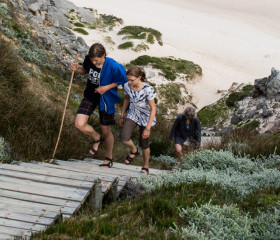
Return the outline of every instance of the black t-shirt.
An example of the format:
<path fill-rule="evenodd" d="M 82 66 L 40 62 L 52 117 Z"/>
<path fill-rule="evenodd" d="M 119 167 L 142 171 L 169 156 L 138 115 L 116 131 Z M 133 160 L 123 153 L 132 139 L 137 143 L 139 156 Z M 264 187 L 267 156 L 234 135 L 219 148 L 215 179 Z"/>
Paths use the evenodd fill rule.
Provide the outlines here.
<path fill-rule="evenodd" d="M 87 55 L 84 60 L 83 65 L 84 69 L 86 70 L 88 74 L 87 85 L 86 89 L 84 91 L 84 97 L 92 101 L 98 101 L 98 104 L 100 99 L 100 94 L 95 92 L 95 89 L 100 86 L 99 85 L 100 77 L 100 73 L 101 69 L 96 67 L 91 61 L 88 55 Z"/>

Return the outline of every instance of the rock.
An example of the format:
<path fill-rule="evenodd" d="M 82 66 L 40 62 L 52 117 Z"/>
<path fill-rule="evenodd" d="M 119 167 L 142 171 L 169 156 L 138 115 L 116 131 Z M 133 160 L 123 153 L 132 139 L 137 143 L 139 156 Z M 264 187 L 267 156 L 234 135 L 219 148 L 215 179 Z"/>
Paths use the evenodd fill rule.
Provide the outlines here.
<path fill-rule="evenodd" d="M 248 118 L 252 118 L 256 113 L 257 112 L 255 108 L 254 110 L 251 111 L 247 114 L 246 119 Z"/>
<path fill-rule="evenodd" d="M 238 109 L 237 114 L 239 115 L 243 113 L 245 109 L 244 108 L 242 109 Z"/>
<path fill-rule="evenodd" d="M 260 102 L 257 106 L 257 110 L 261 109 L 266 106 L 266 103 L 267 102 L 264 101 Z"/>
<path fill-rule="evenodd" d="M 28 7 L 31 12 L 33 12 L 33 14 L 35 14 L 40 10 L 43 3 L 40 1 L 36 2 L 35 2 L 29 5 L 29 7 Z"/>
<path fill-rule="evenodd" d="M 80 37 L 77 38 L 77 43 L 84 47 L 89 48 L 86 43 L 84 39 Z"/>
<path fill-rule="evenodd" d="M 236 90 L 238 88 L 239 84 L 236 82 L 234 82 L 234 84 L 233 82 L 231 86 L 228 90 L 228 92 L 232 92 Z"/>
<path fill-rule="evenodd" d="M 241 120 L 238 115 L 234 113 L 230 121 L 230 123 L 234 125 L 238 124 Z"/>
<path fill-rule="evenodd" d="M 266 95 L 269 99 L 271 99 L 277 95 L 279 96 L 280 94 L 280 71 L 275 70 L 277 69 L 272 68 L 271 72 L 271 76 L 270 74 L 267 84 L 267 88 Z"/>
<path fill-rule="evenodd" d="M 272 107 L 274 109 L 276 109 L 280 107 L 280 104 L 279 103 L 275 103 Z"/>
<path fill-rule="evenodd" d="M 88 9 L 83 8 L 79 8 L 78 7 L 77 12 L 81 17 L 80 21 L 84 23 L 91 24 L 96 24 L 97 22 L 97 21 L 93 13 Z"/>
<path fill-rule="evenodd" d="M 71 26 L 70 22 L 66 19 L 65 15 L 55 7 L 50 7 L 49 6 L 48 11 L 45 16 L 45 19 L 53 24 L 53 26 L 58 27 L 66 27 L 70 28 Z"/>

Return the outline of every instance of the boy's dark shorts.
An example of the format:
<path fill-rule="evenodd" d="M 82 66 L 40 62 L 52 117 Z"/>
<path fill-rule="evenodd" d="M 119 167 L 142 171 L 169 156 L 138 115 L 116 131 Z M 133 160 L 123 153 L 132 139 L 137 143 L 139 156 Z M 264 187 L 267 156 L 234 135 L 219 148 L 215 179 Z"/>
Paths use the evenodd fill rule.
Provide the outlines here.
<path fill-rule="evenodd" d="M 83 98 L 79 107 L 77 111 L 77 114 L 81 114 L 85 115 L 90 116 L 99 104 L 99 102 L 90 100 L 85 98 Z M 114 113 L 110 114 L 107 114 L 106 111 L 102 110 L 103 111 L 99 111 L 100 124 L 103 125 L 114 125 L 115 123 Z"/>

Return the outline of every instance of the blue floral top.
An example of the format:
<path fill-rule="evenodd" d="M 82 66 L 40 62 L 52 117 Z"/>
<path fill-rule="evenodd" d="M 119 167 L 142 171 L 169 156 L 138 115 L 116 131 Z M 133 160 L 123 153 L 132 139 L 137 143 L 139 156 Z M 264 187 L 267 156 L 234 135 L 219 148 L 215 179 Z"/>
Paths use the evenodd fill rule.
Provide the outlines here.
<path fill-rule="evenodd" d="M 156 94 L 154 90 L 151 86 L 146 83 L 145 82 L 143 88 L 138 91 L 134 91 L 129 87 L 128 83 L 124 83 L 124 90 L 125 94 L 129 96 L 130 100 L 130 102 L 127 116 L 126 117 L 136 122 L 138 125 L 143 126 L 147 126 L 151 110 L 148 102 L 156 97 Z M 156 118 L 154 118 L 152 125 L 153 127 L 156 123 Z"/>

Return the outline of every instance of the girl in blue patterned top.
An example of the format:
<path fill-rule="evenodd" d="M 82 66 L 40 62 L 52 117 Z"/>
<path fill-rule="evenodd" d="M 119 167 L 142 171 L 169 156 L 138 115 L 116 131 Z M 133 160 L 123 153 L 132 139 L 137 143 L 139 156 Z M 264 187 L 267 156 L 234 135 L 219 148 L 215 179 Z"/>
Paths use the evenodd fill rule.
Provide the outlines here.
<path fill-rule="evenodd" d="M 136 156 L 139 155 L 139 151 L 133 142 L 131 138 L 133 130 L 138 126 L 140 131 L 139 145 L 142 149 L 144 163 L 142 168 L 141 173 L 149 174 L 149 164 L 150 150 L 149 146 L 150 144 L 149 139 L 150 135 L 151 127 L 155 125 L 156 121 L 155 114 L 156 114 L 156 110 L 154 98 L 156 97 L 156 94 L 151 86 L 144 82 L 146 80 L 146 76 L 144 70 L 136 66 L 132 66 L 134 67 L 129 68 L 126 74 L 127 78 L 127 83 L 124 84 L 125 99 L 123 105 L 121 114 L 120 125 L 123 126 L 122 131 L 122 135 L 121 140 L 124 145 L 130 148 L 130 153 L 125 160 L 125 164 L 131 164 Z M 125 119 L 124 115 L 128 107 L 128 112 Z"/>

